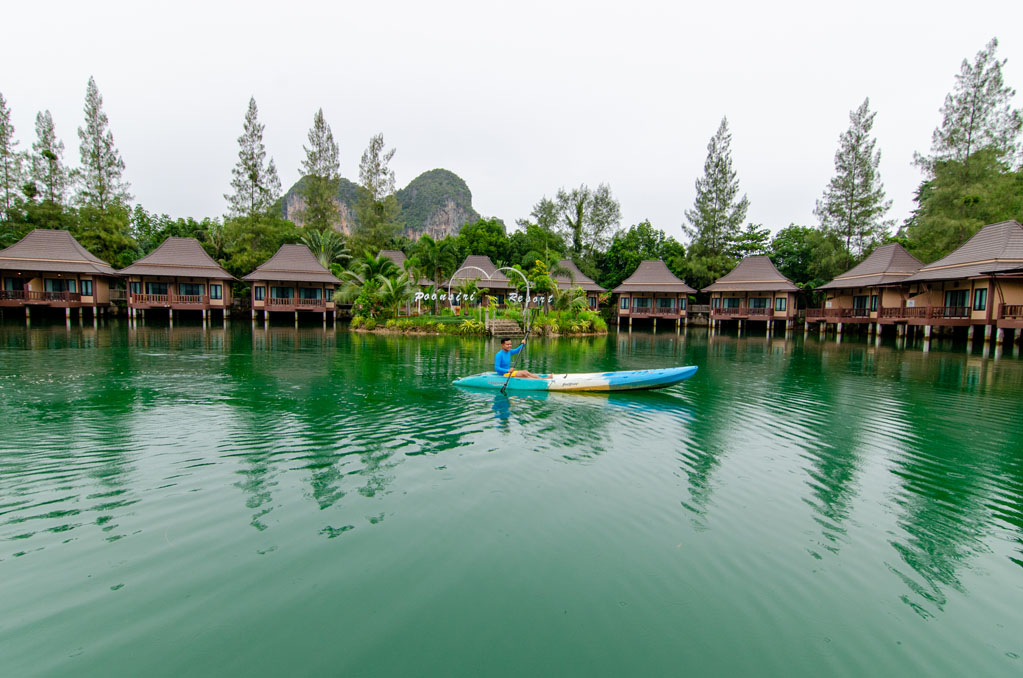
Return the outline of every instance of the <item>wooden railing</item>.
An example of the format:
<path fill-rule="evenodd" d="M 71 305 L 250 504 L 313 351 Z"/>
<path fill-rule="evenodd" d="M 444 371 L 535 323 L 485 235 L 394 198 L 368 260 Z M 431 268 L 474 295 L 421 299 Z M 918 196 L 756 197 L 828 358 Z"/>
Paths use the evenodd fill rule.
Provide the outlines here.
<path fill-rule="evenodd" d="M 771 316 L 773 313 L 773 309 L 769 307 L 764 307 L 760 308 L 748 308 L 748 315 L 753 316 Z"/>
<path fill-rule="evenodd" d="M 687 309 L 687 313 L 691 315 L 694 314 L 709 314 L 711 309 L 709 304 L 690 304 Z"/>
<path fill-rule="evenodd" d="M 1000 304 L 998 311 L 998 319 L 1023 319 L 1023 305 L 1015 304 Z"/>
<path fill-rule="evenodd" d="M 723 315 L 727 316 L 736 315 L 745 315 L 747 312 L 746 307 L 721 307 L 712 309 L 712 315 Z"/>
<path fill-rule="evenodd" d="M 832 318 L 836 319 L 849 318 L 869 318 L 872 311 L 868 308 L 864 307 L 849 308 L 826 308 L 806 309 L 806 319 Z M 887 311 L 892 309 L 883 309 Z"/>
<path fill-rule="evenodd" d="M 881 317 L 887 319 L 969 319 L 972 313 L 969 306 L 928 306 L 926 307 L 898 308 L 894 307 L 882 309 Z"/>
<path fill-rule="evenodd" d="M 210 299 L 203 295 L 184 295 L 171 293 L 165 294 L 154 294 L 128 293 L 128 303 L 131 305 L 154 305 L 167 306 L 174 305 L 203 307 L 208 305 Z"/>
<path fill-rule="evenodd" d="M 152 294 L 130 293 L 129 296 L 129 304 L 166 304 L 170 303 L 170 295 L 166 294 Z"/>
<path fill-rule="evenodd" d="M 265 300 L 267 306 L 272 307 L 286 307 L 291 308 L 295 307 L 308 308 L 326 308 L 327 299 L 323 298 L 282 297 L 284 298 L 271 297 Z"/>
<path fill-rule="evenodd" d="M 0 301 L 52 302 L 81 302 L 81 294 L 74 292 L 32 291 L 34 290 L 0 290 Z"/>

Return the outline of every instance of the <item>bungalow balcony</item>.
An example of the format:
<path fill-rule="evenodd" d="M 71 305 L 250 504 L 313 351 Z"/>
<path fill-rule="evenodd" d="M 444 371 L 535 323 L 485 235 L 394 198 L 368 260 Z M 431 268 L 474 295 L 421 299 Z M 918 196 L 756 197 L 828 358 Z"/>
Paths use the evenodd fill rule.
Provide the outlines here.
<path fill-rule="evenodd" d="M 133 308 L 141 309 L 164 308 L 178 310 L 198 310 L 214 308 L 208 297 L 201 295 L 184 295 L 171 293 L 165 294 L 152 294 L 128 293 L 128 305 Z M 222 308 L 218 304 L 217 308 Z"/>
<path fill-rule="evenodd" d="M 856 307 L 854 308 L 807 308 L 805 317 L 807 322 L 853 323 L 864 322 L 869 322 L 873 320 L 871 316 L 872 310 L 866 307 Z"/>
<path fill-rule="evenodd" d="M 651 306 L 640 307 L 638 306 L 633 306 L 626 308 L 619 308 L 619 315 L 635 318 L 665 318 L 678 319 L 686 316 L 686 309 L 680 309 L 674 306 L 669 307 Z"/>
<path fill-rule="evenodd" d="M 776 318 L 776 314 L 778 318 L 784 318 L 788 317 L 784 310 L 776 313 L 772 307 L 750 308 L 743 306 L 736 307 L 723 307 L 711 308 L 710 313 L 711 318 L 719 320 L 736 319 L 767 320 L 772 320 Z"/>
<path fill-rule="evenodd" d="M 23 290 L 0 290 L 0 307 L 45 306 L 63 308 L 76 308 L 82 306 L 82 297 L 81 293 L 62 291 L 64 292 Z"/>
<path fill-rule="evenodd" d="M 264 300 L 264 307 L 267 311 L 276 312 L 289 312 L 302 311 L 323 312 L 333 308 L 333 300 L 324 298 L 280 297 L 271 297 Z"/>
<path fill-rule="evenodd" d="M 967 306 L 927 306 L 925 307 L 894 307 L 881 309 L 880 320 L 881 324 L 904 323 L 911 325 L 967 326 L 973 323 L 971 307 Z"/>
<path fill-rule="evenodd" d="M 1003 328 L 1014 328 L 1018 329 L 1023 328 L 1023 305 L 1019 304 L 999 304 L 997 311 L 996 318 L 997 326 Z"/>

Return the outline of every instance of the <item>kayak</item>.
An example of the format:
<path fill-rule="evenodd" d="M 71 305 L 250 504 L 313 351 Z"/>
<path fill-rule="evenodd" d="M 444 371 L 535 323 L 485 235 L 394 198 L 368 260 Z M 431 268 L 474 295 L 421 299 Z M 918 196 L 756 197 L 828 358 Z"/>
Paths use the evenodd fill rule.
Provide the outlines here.
<path fill-rule="evenodd" d="M 692 376 L 698 370 L 697 365 L 671 368 L 595 373 L 575 373 L 543 375 L 544 379 L 511 378 L 505 377 L 495 372 L 487 372 L 454 380 L 454 385 L 466 387 L 499 390 L 507 384 L 507 391 L 591 391 L 600 392 L 664 388 L 678 383 Z"/>

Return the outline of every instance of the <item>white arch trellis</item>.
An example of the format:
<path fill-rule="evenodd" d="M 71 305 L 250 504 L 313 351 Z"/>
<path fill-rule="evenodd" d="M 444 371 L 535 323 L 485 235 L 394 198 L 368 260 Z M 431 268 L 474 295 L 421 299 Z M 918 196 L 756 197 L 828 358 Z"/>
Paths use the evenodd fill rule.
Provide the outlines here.
<path fill-rule="evenodd" d="M 523 303 L 523 321 L 525 321 L 527 311 L 530 298 L 530 288 L 529 281 L 521 271 L 512 267 L 499 267 L 494 272 L 508 271 L 512 271 L 520 276 L 524 281 L 526 288 L 526 294 Z M 468 265 L 460 268 L 449 277 L 447 289 L 448 299 L 450 303 L 451 297 L 451 284 L 457 275 L 463 271 L 469 269 L 473 269 L 480 272 L 487 281 L 493 280 L 491 275 L 481 268 L 473 265 Z"/>

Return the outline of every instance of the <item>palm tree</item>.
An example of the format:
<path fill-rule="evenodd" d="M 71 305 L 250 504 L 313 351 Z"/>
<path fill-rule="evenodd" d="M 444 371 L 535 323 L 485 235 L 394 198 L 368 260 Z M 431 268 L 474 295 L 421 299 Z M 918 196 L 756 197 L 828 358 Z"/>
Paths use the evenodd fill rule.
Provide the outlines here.
<path fill-rule="evenodd" d="M 379 283 L 377 293 L 383 306 L 391 316 L 397 316 L 399 306 L 408 300 L 412 293 L 413 281 L 405 271 L 395 276 L 390 277 L 381 275 L 377 279 Z"/>
<path fill-rule="evenodd" d="M 344 266 L 351 258 L 351 253 L 346 246 L 343 236 L 335 230 L 328 228 L 320 230 L 312 229 L 302 235 L 301 242 L 307 246 L 324 268 L 330 269 L 332 264 L 338 264 Z"/>
<path fill-rule="evenodd" d="M 340 276 L 341 284 L 338 294 L 339 299 L 344 303 L 352 303 L 365 293 L 369 297 L 377 297 L 382 285 L 381 281 L 398 276 L 400 272 L 392 260 L 383 256 L 374 256 L 367 251 L 362 257 L 352 261 L 349 269 L 342 271 Z"/>
<path fill-rule="evenodd" d="M 438 242 L 428 235 L 425 234 L 419 238 L 416 248 L 416 258 L 422 268 L 426 271 L 437 287 L 441 287 L 442 280 L 453 272 L 457 263 L 454 245 L 450 240 L 446 239 Z M 437 314 L 437 303 L 435 300 L 434 313 Z"/>

